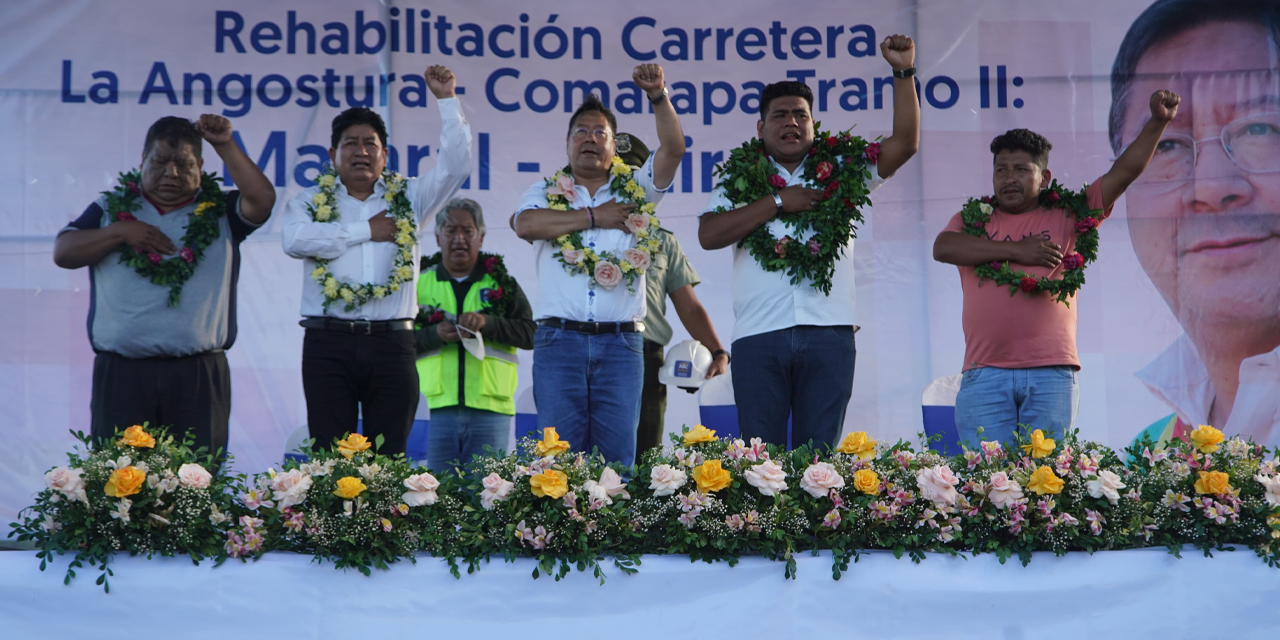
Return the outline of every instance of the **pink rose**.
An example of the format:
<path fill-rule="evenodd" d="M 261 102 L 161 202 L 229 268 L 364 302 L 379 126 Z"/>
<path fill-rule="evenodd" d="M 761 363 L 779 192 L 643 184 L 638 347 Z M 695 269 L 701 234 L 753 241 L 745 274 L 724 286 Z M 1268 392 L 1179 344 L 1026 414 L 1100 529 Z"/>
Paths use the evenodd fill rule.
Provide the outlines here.
<path fill-rule="evenodd" d="M 881 151 L 881 144 L 878 142 L 873 142 L 868 145 L 864 151 L 864 155 L 868 161 L 873 164 L 876 164 Z"/>
<path fill-rule="evenodd" d="M 148 253 L 147 257 L 150 262 L 154 264 L 158 264 L 162 261 L 162 257 L 156 253 Z"/>
<path fill-rule="evenodd" d="M 56 467 L 45 474 L 46 485 L 51 489 L 58 491 L 69 500 L 73 502 L 77 501 L 88 502 L 81 470 L 62 467 Z"/>
<path fill-rule="evenodd" d="M 787 489 L 785 480 L 786 474 L 776 462 L 770 460 L 751 467 L 743 474 L 749 485 L 756 487 L 763 496 L 773 496 Z"/>
<path fill-rule="evenodd" d="M 650 489 L 654 491 L 654 497 L 663 497 L 671 495 L 677 490 L 684 485 L 687 480 L 687 474 L 682 470 L 663 464 L 652 468 Z"/>
<path fill-rule="evenodd" d="M 492 510 L 496 503 L 506 499 L 510 493 L 514 488 L 514 483 L 504 479 L 496 473 L 491 473 L 482 480 L 482 484 L 484 489 L 481 493 L 481 502 L 484 509 L 488 510 Z"/>
<path fill-rule="evenodd" d="M 1065 270 L 1072 270 L 1080 268 L 1084 265 L 1084 258 L 1078 253 L 1071 253 L 1063 257 L 1062 261 L 1062 265 Z"/>
<path fill-rule="evenodd" d="M 576 193 L 574 187 L 574 182 L 571 176 L 566 175 L 558 178 L 555 184 L 546 190 L 547 195 L 560 195 L 564 197 L 566 201 L 571 203 L 575 201 L 576 197 Z"/>
<path fill-rule="evenodd" d="M 626 489 L 626 485 L 621 479 L 617 472 L 611 468 L 606 467 L 602 472 L 597 485 L 602 488 L 610 498 L 619 496 L 624 499 L 630 499 L 629 493 Z"/>
<path fill-rule="evenodd" d="M 568 251 L 563 251 L 561 255 L 567 265 L 577 265 L 581 260 L 583 256 L 583 250 L 570 250 Z"/>
<path fill-rule="evenodd" d="M 821 250 L 821 246 L 819 242 L 815 239 L 810 239 L 807 244 L 807 246 L 811 255 L 816 256 Z"/>
<path fill-rule="evenodd" d="M 440 484 L 438 480 L 429 473 L 424 473 L 412 475 L 403 480 L 403 485 L 409 490 L 402 495 L 403 502 L 411 507 L 434 505 L 438 499 L 437 490 Z"/>
<path fill-rule="evenodd" d="M 1099 471 L 1096 478 L 1086 482 L 1086 488 L 1090 496 L 1094 498 L 1100 498 L 1104 497 L 1113 505 L 1117 505 L 1119 498 L 1119 490 L 1127 487 L 1118 475 L 1111 471 L 1104 469 Z"/>
<path fill-rule="evenodd" d="M 307 492 L 311 488 L 313 481 L 310 475 L 298 469 L 293 469 L 276 475 L 271 481 L 270 487 L 273 493 L 272 497 L 278 503 L 278 507 L 282 509 L 300 504 L 306 500 Z"/>
<path fill-rule="evenodd" d="M 601 286 L 607 289 L 612 289 L 618 285 L 622 278 L 622 273 L 620 268 L 612 262 L 603 260 L 596 263 L 593 275 L 597 283 Z"/>
<path fill-rule="evenodd" d="M 917 474 L 917 484 L 923 497 L 930 500 L 939 505 L 951 506 L 955 504 L 958 498 L 958 494 L 955 488 L 959 481 L 947 465 L 936 465 L 938 466 L 921 469 Z"/>
<path fill-rule="evenodd" d="M 775 189 L 781 189 L 786 187 L 786 180 L 777 174 L 774 174 L 769 177 L 769 185 Z"/>
<path fill-rule="evenodd" d="M 815 172 L 815 176 L 817 180 L 825 182 L 831 175 L 833 170 L 833 165 L 827 161 L 822 161 L 817 166 Z"/>
<path fill-rule="evenodd" d="M 788 236 L 784 236 L 783 238 L 776 242 L 774 248 L 775 254 L 781 257 L 785 257 L 786 253 L 786 246 L 793 240 Z"/>
<path fill-rule="evenodd" d="M 651 257 L 648 251 L 633 248 L 623 251 L 623 258 L 633 267 L 638 270 L 643 271 L 647 270 L 650 266 L 651 262 Z"/>
<path fill-rule="evenodd" d="M 843 478 L 829 462 L 818 462 L 808 467 L 805 471 L 800 482 L 800 487 L 816 499 L 826 496 L 831 489 L 840 489 L 844 487 L 845 483 Z"/>
<path fill-rule="evenodd" d="M 1099 219 L 1087 217 L 1075 222 L 1074 226 L 1078 233 L 1083 234 L 1097 227 L 1100 223 Z"/>
<path fill-rule="evenodd" d="M 189 247 L 184 247 L 179 251 L 179 255 L 186 263 L 194 263 L 194 255 L 192 251 Z"/>
<path fill-rule="evenodd" d="M 187 463 L 180 466 L 177 475 L 182 485 L 189 488 L 202 489 L 209 487 L 212 477 L 209 471 L 197 464 Z"/>
<path fill-rule="evenodd" d="M 1021 486 L 1015 481 L 1009 478 L 1004 471 L 992 474 L 987 495 L 993 505 L 1001 509 L 1007 509 L 1017 501 L 1023 498 L 1023 492 Z"/>
<path fill-rule="evenodd" d="M 136 221 L 137 219 L 133 214 L 127 211 L 116 212 L 115 216 L 118 221 Z"/>
<path fill-rule="evenodd" d="M 625 223 L 629 232 L 633 234 L 637 234 L 641 231 L 649 227 L 650 221 L 648 214 L 637 214 L 633 213 L 628 216 Z"/>

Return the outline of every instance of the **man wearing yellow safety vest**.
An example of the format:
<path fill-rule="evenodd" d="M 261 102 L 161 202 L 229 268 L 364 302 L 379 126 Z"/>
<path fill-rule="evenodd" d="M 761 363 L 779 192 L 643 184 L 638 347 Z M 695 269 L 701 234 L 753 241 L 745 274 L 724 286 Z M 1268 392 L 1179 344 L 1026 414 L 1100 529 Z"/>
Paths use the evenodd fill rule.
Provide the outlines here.
<path fill-rule="evenodd" d="M 511 419 L 515 412 L 514 394 L 517 386 L 517 348 L 532 349 L 535 329 L 530 302 L 498 256 L 480 253 L 486 229 L 481 208 L 474 200 L 457 198 L 447 203 L 436 219 L 436 240 L 442 252 L 423 259 L 417 292 L 420 311 L 415 332 L 420 387 L 431 409 L 427 457 L 428 466 L 434 470 L 447 470 L 454 461 L 466 464 L 488 444 L 495 452 L 506 448 Z"/>

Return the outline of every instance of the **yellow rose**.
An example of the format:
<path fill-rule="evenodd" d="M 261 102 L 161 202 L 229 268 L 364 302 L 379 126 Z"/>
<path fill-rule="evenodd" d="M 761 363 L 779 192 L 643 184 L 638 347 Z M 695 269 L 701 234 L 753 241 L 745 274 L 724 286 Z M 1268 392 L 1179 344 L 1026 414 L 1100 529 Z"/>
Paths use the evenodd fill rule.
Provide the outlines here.
<path fill-rule="evenodd" d="M 537 443 L 536 450 L 540 456 L 557 455 L 567 452 L 571 447 L 570 443 L 559 438 L 555 427 L 548 427 L 543 430 L 543 440 Z"/>
<path fill-rule="evenodd" d="M 131 465 L 115 470 L 110 476 L 105 486 L 104 491 L 108 496 L 121 498 L 133 495 L 139 492 L 146 479 L 146 473 Z"/>
<path fill-rule="evenodd" d="M 401 281 L 408 281 L 413 279 L 413 268 L 408 265 L 398 267 L 396 274 Z"/>
<path fill-rule="evenodd" d="M 867 432 L 857 431 L 849 434 L 842 440 L 836 450 L 842 453 L 857 455 L 862 460 L 872 459 L 875 455 L 875 448 L 878 442 L 868 437 Z"/>
<path fill-rule="evenodd" d="M 717 439 L 714 430 L 707 429 L 705 426 L 699 424 L 685 433 L 684 432 L 683 441 L 685 445 L 691 445 L 701 443 L 712 442 Z"/>
<path fill-rule="evenodd" d="M 339 453 L 349 460 L 358 452 L 370 449 L 371 445 L 367 438 L 360 434 L 356 433 L 351 433 L 344 440 L 340 440 L 337 444 Z"/>
<path fill-rule="evenodd" d="M 1050 454 L 1056 447 L 1055 441 L 1044 437 L 1042 430 L 1037 429 L 1032 432 L 1030 444 L 1020 446 L 1024 453 L 1029 453 L 1032 458 L 1041 458 Z"/>
<path fill-rule="evenodd" d="M 878 474 L 874 471 L 870 469 L 860 469 L 854 473 L 853 482 L 854 488 L 863 493 L 870 495 L 875 495 L 879 493 L 880 482 Z"/>
<path fill-rule="evenodd" d="M 549 497 L 555 499 L 561 498 L 568 490 L 568 479 L 566 474 L 561 471 L 550 469 L 529 478 L 532 493 L 538 497 Z"/>
<path fill-rule="evenodd" d="M 399 291 L 400 287 L 399 283 L 391 283 L 388 287 L 392 292 L 396 292 Z"/>
<path fill-rule="evenodd" d="M 332 494 L 338 497 L 349 500 L 355 498 L 367 489 L 366 485 L 358 477 L 347 476 L 338 480 L 336 484 L 337 488 Z"/>
<path fill-rule="evenodd" d="M 316 206 L 325 204 L 327 198 L 325 194 L 321 193 L 314 194 L 312 201 Z"/>
<path fill-rule="evenodd" d="M 1217 471 L 1198 471 L 1198 479 L 1194 485 L 1195 491 L 1199 494 L 1210 494 L 1219 495 L 1231 493 L 1233 490 L 1229 483 L 1230 479 L 1228 473 Z"/>
<path fill-rule="evenodd" d="M 1056 476 L 1051 468 L 1047 466 L 1041 466 L 1032 474 L 1027 487 L 1038 495 L 1051 494 L 1059 494 L 1062 490 L 1064 486 L 1064 481 Z"/>
<path fill-rule="evenodd" d="M 386 288 L 382 286 L 375 286 L 373 290 L 373 294 L 375 298 L 380 299 L 386 296 L 387 292 Z"/>
<path fill-rule="evenodd" d="M 353 291 L 346 287 L 343 287 L 340 292 L 340 297 L 348 303 L 354 302 L 355 295 Z"/>
<path fill-rule="evenodd" d="M 1212 426 L 1205 425 L 1201 425 L 1190 433 L 1190 439 L 1194 446 L 1202 453 L 1211 453 L 1215 452 L 1219 449 L 1218 444 L 1224 441 L 1225 437 L 1223 433 Z"/>
<path fill-rule="evenodd" d="M 697 484 L 698 490 L 704 493 L 719 491 L 731 485 L 732 478 L 729 472 L 721 467 L 721 460 L 709 460 L 694 468 L 692 474 Z"/>
<path fill-rule="evenodd" d="M 155 448 L 156 440 L 139 425 L 134 425 L 125 430 L 119 443 L 121 445 L 126 445 L 138 448 Z"/>
<path fill-rule="evenodd" d="M 397 219 L 396 226 L 398 230 L 407 233 L 412 231 L 412 226 L 409 220 L 405 219 Z"/>
<path fill-rule="evenodd" d="M 335 176 L 331 174 L 322 174 L 318 179 L 318 184 L 323 188 L 327 188 L 335 186 Z"/>

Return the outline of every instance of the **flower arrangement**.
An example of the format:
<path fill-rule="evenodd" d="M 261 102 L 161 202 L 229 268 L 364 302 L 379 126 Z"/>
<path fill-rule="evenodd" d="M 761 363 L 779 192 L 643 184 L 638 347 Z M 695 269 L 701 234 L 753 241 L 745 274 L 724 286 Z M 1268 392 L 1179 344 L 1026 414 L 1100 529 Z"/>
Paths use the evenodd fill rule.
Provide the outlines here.
<path fill-rule="evenodd" d="M 572 451 L 570 443 L 560 439 L 554 428 L 545 428 L 541 440 L 522 438 L 514 451 L 503 457 L 478 458 L 469 465 L 471 509 L 461 523 L 464 549 L 470 571 L 478 568 L 479 560 L 499 553 L 509 561 L 521 556 L 534 557 L 539 565 L 533 574 L 536 579 L 542 573 L 560 581 L 575 565 L 580 571 L 589 568 L 602 584 L 605 578 L 600 561 L 605 554 L 613 557 L 613 565 L 629 575 L 639 563 L 628 541 L 638 535 L 631 514 L 629 486 L 615 467 L 608 466 L 600 455 Z"/>
<path fill-rule="evenodd" d="M 96 582 L 109 592 L 110 557 L 119 550 L 134 555 L 189 556 L 194 562 L 221 555 L 224 525 L 234 507 L 229 478 L 216 472 L 219 463 L 204 448 L 193 449 L 194 436 L 189 434 L 179 441 L 164 428 L 152 428 L 144 423 L 117 432 L 117 439 L 95 443 L 81 431 L 74 434 L 81 444 L 70 454 L 68 465 L 55 467 L 45 474 L 46 487 L 38 493 L 35 503 L 22 511 L 10 535 L 36 544 L 43 571 L 55 554 L 75 553 L 63 581 L 69 585 L 80 567 L 95 566 L 102 572 Z"/>
<path fill-rule="evenodd" d="M 823 189 L 824 197 L 813 210 L 779 218 L 798 235 L 810 230 L 814 231 L 803 245 L 790 234 L 778 239 L 762 224 L 740 242 L 766 271 L 786 271 L 792 285 L 808 280 L 826 295 L 830 294 L 835 260 L 841 255 L 863 220 L 861 209 L 871 204 L 866 183 L 880 154 L 880 142 L 870 142 L 847 131 L 834 134 L 820 130 L 821 123 L 814 121 L 814 143 L 803 163 L 803 178 L 806 184 Z M 729 158 L 715 168 L 717 187 L 724 188 L 726 197 L 738 207 L 766 198 L 787 186 L 759 139 L 753 138 L 730 152 Z M 716 212 L 729 210 L 721 207 Z"/>
<path fill-rule="evenodd" d="M 611 166 L 610 189 L 618 202 L 636 204 L 636 211 L 626 219 L 627 230 L 636 237 L 636 246 L 626 250 L 620 256 L 607 252 L 599 253 L 584 245 L 580 230 L 557 237 L 555 243 L 559 249 L 555 256 L 569 273 L 586 275 L 594 283 L 611 290 L 624 280 L 629 291 L 634 292 L 634 281 L 651 267 L 653 255 L 660 251 L 660 241 L 653 235 L 659 226 L 655 204 L 645 200 L 645 189 L 634 179 L 634 170 L 615 154 Z M 544 180 L 549 209 L 565 211 L 576 198 L 570 167 L 566 166 Z"/>
<path fill-rule="evenodd" d="M 414 281 L 413 249 L 418 241 L 416 217 L 406 194 L 407 179 L 397 172 L 384 171 L 381 177 L 385 190 L 384 199 L 388 204 L 387 214 L 395 222 L 397 233 L 393 240 L 398 249 L 385 282 L 354 284 L 339 281 L 328 269 L 329 260 L 317 258 L 310 277 L 321 285 L 325 309 L 341 299 L 346 311 L 352 311 L 372 300 L 381 299 L 399 290 L 402 284 Z M 308 211 L 314 222 L 331 223 L 339 221 L 335 190 L 338 178 L 334 167 L 330 165 L 317 178 L 319 190 L 308 204 Z"/>
<path fill-rule="evenodd" d="M 141 276 L 156 285 L 169 287 L 168 307 L 178 306 L 184 284 L 191 278 L 207 247 L 220 236 L 220 219 L 225 214 L 226 201 L 220 185 L 222 179 L 210 173 L 202 173 L 201 185 L 197 194 L 195 209 L 180 240 L 182 247 L 176 256 L 167 259 L 157 253 L 144 253 L 130 246 L 120 247 L 120 263 L 130 266 Z M 119 175 L 116 187 L 111 190 L 102 192 L 105 197 L 105 205 L 112 223 L 138 220 L 133 214 L 141 206 L 138 201 L 142 196 L 140 171 L 136 169 Z"/>
<path fill-rule="evenodd" d="M 413 560 L 416 553 L 428 553 L 448 558 L 454 575 L 458 574 L 455 558 L 458 535 L 453 524 L 462 518 L 464 505 L 452 478 L 440 479 L 423 469 L 414 469 L 402 454 L 393 457 L 375 453 L 383 441 L 380 435 L 372 444 L 360 434 L 349 434 L 330 449 L 304 446 L 301 451 L 307 461 L 287 460 L 280 469 L 241 478 L 234 521 L 237 525 L 225 534 L 225 554 L 232 558 L 255 559 L 271 549 L 313 554 L 317 561 L 331 560 L 337 568 L 354 568 L 368 576 L 373 568 L 383 569 L 402 558 Z"/>
<path fill-rule="evenodd" d="M 1075 218 L 1074 226 L 1078 234 L 1075 244 L 1075 252 L 1065 255 L 1062 261 L 1063 275 L 1061 279 L 1038 278 L 1020 269 L 1012 269 L 1009 262 L 994 262 L 974 267 L 976 275 L 983 280 L 988 279 L 1009 288 L 1011 297 L 1020 291 L 1029 295 L 1047 291 L 1058 302 L 1069 305 L 1068 299 L 1074 296 L 1085 282 L 1084 273 L 1086 267 L 1096 260 L 1099 243 L 1098 227 L 1102 218 L 1101 211 L 1089 209 L 1086 195 L 1087 185 L 1079 191 L 1071 191 L 1054 180 L 1038 196 L 1041 207 L 1063 209 L 1065 213 Z M 993 212 L 994 197 L 986 196 L 980 199 L 970 198 L 962 208 L 963 233 L 977 237 L 985 237 L 985 230 Z"/>

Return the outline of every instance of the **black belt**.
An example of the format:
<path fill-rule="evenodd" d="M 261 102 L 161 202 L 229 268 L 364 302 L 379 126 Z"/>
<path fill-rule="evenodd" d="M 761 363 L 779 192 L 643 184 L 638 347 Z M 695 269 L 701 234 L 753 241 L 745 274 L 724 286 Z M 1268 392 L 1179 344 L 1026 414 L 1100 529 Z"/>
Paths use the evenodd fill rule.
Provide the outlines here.
<path fill-rule="evenodd" d="M 413 330 L 413 321 L 409 319 L 385 320 L 380 321 L 358 320 L 346 320 L 324 317 L 305 317 L 299 322 L 300 326 L 309 329 L 316 329 L 366 335 L 386 333 L 393 331 L 400 331 Z"/>
<path fill-rule="evenodd" d="M 644 327 L 643 322 L 581 322 L 556 318 L 547 318 L 538 321 L 538 325 L 568 330 L 586 334 L 629 333 L 638 333 L 643 331 Z"/>

